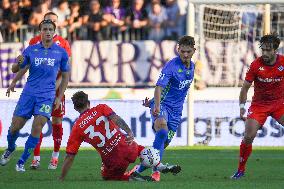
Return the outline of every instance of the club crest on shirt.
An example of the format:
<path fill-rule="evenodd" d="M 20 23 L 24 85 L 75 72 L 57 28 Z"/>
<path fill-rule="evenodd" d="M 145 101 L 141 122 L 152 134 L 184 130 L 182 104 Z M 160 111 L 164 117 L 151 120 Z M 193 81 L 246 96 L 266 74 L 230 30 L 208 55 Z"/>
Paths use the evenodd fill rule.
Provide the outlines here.
<path fill-rule="evenodd" d="M 264 71 L 264 67 L 259 67 L 260 72 L 261 71 Z"/>
<path fill-rule="evenodd" d="M 278 70 L 282 72 L 284 69 L 284 67 L 283 66 L 279 66 L 278 69 Z"/>

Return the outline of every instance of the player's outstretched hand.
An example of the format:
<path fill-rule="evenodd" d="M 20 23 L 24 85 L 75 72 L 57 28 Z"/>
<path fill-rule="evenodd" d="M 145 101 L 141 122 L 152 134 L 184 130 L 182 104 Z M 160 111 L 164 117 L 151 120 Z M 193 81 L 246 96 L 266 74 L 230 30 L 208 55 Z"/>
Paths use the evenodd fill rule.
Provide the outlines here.
<path fill-rule="evenodd" d="M 246 121 L 247 118 L 244 116 L 246 111 L 246 109 L 244 108 L 240 108 L 240 118 L 244 121 Z"/>
<path fill-rule="evenodd" d="M 130 145 L 132 144 L 134 140 L 134 136 L 132 132 L 130 133 L 126 136 L 126 143 Z"/>
<path fill-rule="evenodd" d="M 56 96 L 54 103 L 54 110 L 56 110 L 60 107 L 61 99 L 60 99 L 57 97 Z"/>
<path fill-rule="evenodd" d="M 9 87 L 8 87 L 6 92 L 6 96 L 10 97 L 10 92 L 16 92 L 14 89 L 16 84 L 15 84 L 13 81 Z"/>
<path fill-rule="evenodd" d="M 146 107 L 150 107 L 150 101 L 148 97 L 146 97 L 145 100 L 144 99 L 142 105 Z"/>

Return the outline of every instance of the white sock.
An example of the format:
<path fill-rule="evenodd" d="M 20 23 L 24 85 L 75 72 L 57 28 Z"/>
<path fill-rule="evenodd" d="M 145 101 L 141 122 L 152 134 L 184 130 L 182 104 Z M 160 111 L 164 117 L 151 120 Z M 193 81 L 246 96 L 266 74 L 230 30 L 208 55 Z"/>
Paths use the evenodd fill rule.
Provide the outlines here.
<path fill-rule="evenodd" d="M 155 171 L 153 169 L 153 172 L 159 171 L 165 170 L 164 169 L 168 166 L 164 165 L 161 161 L 155 168 L 156 168 Z"/>
<path fill-rule="evenodd" d="M 53 158 L 57 158 L 58 160 L 59 156 L 59 152 L 54 152 L 53 150 L 52 157 Z"/>
<path fill-rule="evenodd" d="M 40 161 L 40 156 L 34 156 L 34 160 Z"/>

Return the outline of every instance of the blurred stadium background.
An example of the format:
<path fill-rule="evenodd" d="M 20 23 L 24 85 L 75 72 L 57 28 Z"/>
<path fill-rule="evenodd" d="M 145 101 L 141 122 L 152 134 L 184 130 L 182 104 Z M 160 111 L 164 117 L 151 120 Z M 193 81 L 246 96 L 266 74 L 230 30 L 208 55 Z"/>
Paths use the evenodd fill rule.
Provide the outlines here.
<path fill-rule="evenodd" d="M 72 50 L 72 67 L 69 87 L 66 92 L 66 113 L 63 124 L 64 129 L 63 146 L 65 146 L 73 123 L 78 115 L 73 109 L 70 98 L 76 90 L 85 90 L 90 96 L 92 105 L 100 103 L 107 103 L 130 125 L 138 142 L 145 145 L 151 145 L 154 137 L 151 127 L 149 110 L 142 106 L 142 100 L 146 97 L 152 97 L 155 83 L 163 65 L 176 54 L 176 40 L 183 35 L 191 35 L 195 37 L 197 45 L 197 51 L 193 58 L 196 64 L 196 75 L 195 82 L 187 101 L 184 105 L 183 121 L 171 146 L 239 146 L 244 130 L 244 122 L 239 119 L 238 97 L 241 85 L 247 69 L 250 64 L 260 53 L 258 41 L 263 34 L 277 32 L 282 40 L 278 53 L 283 54 L 284 50 L 283 42 L 284 36 L 284 2 L 280 0 L 206 0 L 76 0 L 22 0 L 18 1 L 10 0 L 2 0 L 0 10 L 1 33 L 0 39 L 0 147 L 5 147 L 7 132 L 16 103 L 26 78 L 19 82 L 17 92 L 12 94 L 12 98 L 5 97 L 5 91 L 15 75 L 11 72 L 11 68 L 16 58 L 28 44 L 29 39 L 38 34 L 37 26 L 42 19 L 44 14 L 50 10 L 59 15 L 59 23 L 58 34 L 64 37 L 70 42 Z M 258 146 L 284 146 L 283 138 L 284 130 L 275 120 L 269 118 L 263 129 L 259 131 L 253 145 Z M 225 161 L 233 162 L 237 161 L 237 148 L 231 148 L 223 147 L 203 155 L 197 155 L 201 159 L 211 156 L 216 160 L 214 155 L 219 152 L 223 154 Z M 214 182 L 215 176 L 224 181 L 224 177 L 219 178 L 213 171 L 211 176 L 199 178 L 199 172 L 189 175 L 200 188 L 214 188 L 212 185 L 198 185 L 203 179 Z M 51 133 L 51 122 L 43 128 L 44 136 L 42 146 L 50 148 L 53 144 Z M 21 132 L 21 136 L 17 142 L 18 146 L 23 146 L 30 131 L 30 121 Z M 194 157 L 200 149 L 196 147 L 192 151 L 194 155 L 187 156 L 188 148 L 182 148 L 180 163 L 186 164 L 185 159 Z M 279 163 L 281 149 L 278 154 L 267 157 L 262 155 L 262 151 L 251 159 L 258 161 L 260 157 Z M 244 188 L 258 187 L 266 188 L 266 184 L 262 183 L 258 185 L 244 184 Z M 199 165 L 204 164 L 195 158 L 191 163 Z M 177 151 L 169 151 L 171 160 Z M 254 89 L 250 89 L 248 98 L 250 100 Z M 232 169 L 223 174 L 231 174 Z M 218 188 L 227 184 L 222 182 Z M 228 152 L 230 161 L 225 157 Z M 191 171 L 196 171 L 194 167 L 190 167 Z M 215 163 L 206 162 L 209 166 Z M 261 175 L 255 177 L 256 181 Z M 215 170 L 221 169 L 216 166 Z M 275 182 L 280 181 L 277 177 Z"/>

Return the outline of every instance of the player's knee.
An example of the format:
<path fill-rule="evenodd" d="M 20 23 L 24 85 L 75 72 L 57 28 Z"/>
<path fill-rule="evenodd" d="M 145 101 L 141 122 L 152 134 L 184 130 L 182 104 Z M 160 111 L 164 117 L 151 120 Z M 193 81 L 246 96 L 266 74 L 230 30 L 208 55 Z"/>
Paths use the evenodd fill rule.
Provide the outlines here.
<path fill-rule="evenodd" d="M 167 132 L 168 130 L 167 123 L 165 119 L 161 118 L 157 118 L 159 119 L 156 119 L 154 127 L 156 132 L 162 129 L 166 130 Z"/>
<path fill-rule="evenodd" d="M 52 124 L 57 124 L 55 125 L 62 124 L 62 118 L 60 117 L 54 117 L 53 115 L 52 120 Z"/>
<path fill-rule="evenodd" d="M 244 137 L 244 139 L 243 140 L 245 144 L 252 144 L 255 137 L 252 135 L 245 134 Z"/>

